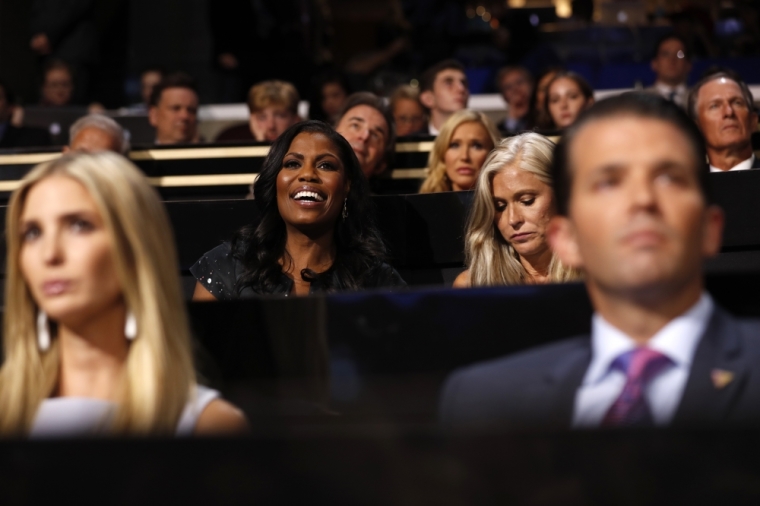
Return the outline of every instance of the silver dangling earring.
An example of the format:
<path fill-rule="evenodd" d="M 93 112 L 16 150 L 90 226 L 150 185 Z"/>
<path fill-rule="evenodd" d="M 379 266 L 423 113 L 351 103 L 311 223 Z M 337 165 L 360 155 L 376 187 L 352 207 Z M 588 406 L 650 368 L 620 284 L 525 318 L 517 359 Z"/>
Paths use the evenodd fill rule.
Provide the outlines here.
<path fill-rule="evenodd" d="M 347 204 L 347 196 L 344 200 L 344 205 L 342 213 L 342 217 L 344 221 L 348 217 Z"/>
<path fill-rule="evenodd" d="M 38 347 L 41 352 L 46 352 L 50 347 L 51 339 L 47 315 L 42 309 L 39 309 L 37 315 L 37 335 Z"/>
<path fill-rule="evenodd" d="M 134 315 L 130 310 L 127 313 L 125 325 L 124 332 L 126 339 L 130 341 L 134 340 L 137 335 L 137 324 L 136 319 Z"/>

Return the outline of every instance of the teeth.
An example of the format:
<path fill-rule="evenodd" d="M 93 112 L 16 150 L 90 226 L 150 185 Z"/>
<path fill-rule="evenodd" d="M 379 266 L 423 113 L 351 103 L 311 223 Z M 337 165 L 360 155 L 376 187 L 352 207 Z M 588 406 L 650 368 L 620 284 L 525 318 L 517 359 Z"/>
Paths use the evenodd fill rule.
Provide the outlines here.
<path fill-rule="evenodd" d="M 305 198 L 311 198 L 318 202 L 320 202 L 324 201 L 324 198 L 317 193 L 315 192 L 303 191 L 299 191 L 293 198 L 297 200 Z"/>

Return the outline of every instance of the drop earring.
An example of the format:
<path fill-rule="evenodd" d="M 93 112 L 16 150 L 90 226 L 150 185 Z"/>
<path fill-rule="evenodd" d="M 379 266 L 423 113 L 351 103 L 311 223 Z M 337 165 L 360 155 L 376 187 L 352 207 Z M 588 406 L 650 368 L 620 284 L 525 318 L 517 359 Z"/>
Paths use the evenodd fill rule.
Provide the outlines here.
<path fill-rule="evenodd" d="M 136 319 L 134 315 L 130 310 L 127 313 L 125 325 L 124 332 L 126 339 L 131 341 L 134 340 L 137 335 L 137 324 Z"/>
<path fill-rule="evenodd" d="M 342 213 L 342 217 L 344 221 L 348 217 L 347 204 L 347 196 L 344 200 L 344 205 Z"/>
<path fill-rule="evenodd" d="M 38 347 L 41 352 L 46 352 L 50 347 L 51 339 L 47 315 L 42 309 L 39 309 L 37 315 L 37 337 Z"/>

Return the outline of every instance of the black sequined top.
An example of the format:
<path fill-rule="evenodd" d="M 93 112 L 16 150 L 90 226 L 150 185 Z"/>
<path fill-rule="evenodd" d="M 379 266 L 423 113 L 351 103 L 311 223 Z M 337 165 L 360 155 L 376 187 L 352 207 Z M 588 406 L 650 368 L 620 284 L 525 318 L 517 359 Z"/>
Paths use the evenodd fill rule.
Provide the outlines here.
<path fill-rule="evenodd" d="M 264 294 L 263 290 L 258 290 L 249 285 L 237 291 L 236 284 L 244 269 L 242 263 L 232 255 L 230 243 L 225 242 L 203 255 L 190 269 L 197 281 L 201 284 L 218 300 L 230 300 Z M 365 279 L 364 289 L 403 287 L 407 285 L 396 270 L 386 263 L 379 263 Z M 280 294 L 287 296 L 293 291 L 294 281 L 283 273 L 279 282 L 274 291 L 266 293 Z M 326 292 L 318 278 L 310 284 L 309 294 Z"/>

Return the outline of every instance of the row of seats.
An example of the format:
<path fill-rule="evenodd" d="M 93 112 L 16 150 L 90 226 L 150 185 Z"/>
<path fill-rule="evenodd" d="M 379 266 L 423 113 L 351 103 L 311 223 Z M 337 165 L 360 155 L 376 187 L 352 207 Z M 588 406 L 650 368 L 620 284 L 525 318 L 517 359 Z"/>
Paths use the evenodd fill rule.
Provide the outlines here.
<path fill-rule="evenodd" d="M 388 246 L 391 257 L 390 262 L 399 272 L 408 284 L 414 286 L 450 286 L 464 265 L 464 233 L 472 196 L 472 192 L 446 192 L 437 194 L 380 196 L 372 197 L 376 210 L 378 224 Z M 713 174 L 709 176 L 714 199 L 726 212 L 726 221 L 722 253 L 707 264 L 707 273 L 743 273 L 760 272 L 760 205 L 756 195 L 760 182 L 760 170 L 723 174 Z M 251 200 L 166 201 L 166 207 L 175 232 L 186 297 L 190 298 L 195 283 L 188 269 L 205 253 L 223 241 L 230 239 L 239 228 L 258 219 L 256 203 Z M 0 278 L 5 276 L 5 245 L 0 248 Z M 6 207 L 0 207 L 0 222 L 4 228 Z"/>
<path fill-rule="evenodd" d="M 220 199 L 230 199 L 243 198 L 248 192 L 248 188 L 260 169 L 270 148 L 265 142 L 235 145 L 153 146 L 135 149 L 129 154 L 132 161 L 150 178 L 165 200 Z M 389 176 L 372 180 L 372 189 L 379 194 L 402 194 L 417 193 L 424 177 L 430 151 L 433 145 L 433 138 L 416 137 L 398 139 L 393 165 L 394 169 Z M 35 165 L 58 155 L 56 151 L 43 152 L 24 150 L 14 150 L 13 154 L 0 154 L 0 203 L 6 201 L 19 179 Z M 752 137 L 754 149 L 760 153 L 760 132 L 756 132 Z"/>

